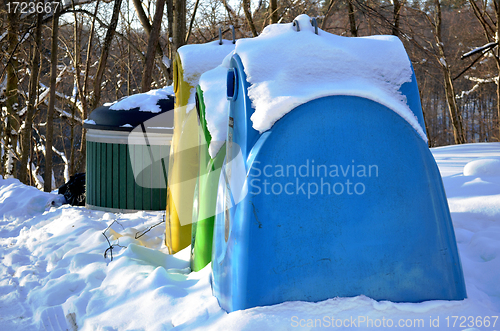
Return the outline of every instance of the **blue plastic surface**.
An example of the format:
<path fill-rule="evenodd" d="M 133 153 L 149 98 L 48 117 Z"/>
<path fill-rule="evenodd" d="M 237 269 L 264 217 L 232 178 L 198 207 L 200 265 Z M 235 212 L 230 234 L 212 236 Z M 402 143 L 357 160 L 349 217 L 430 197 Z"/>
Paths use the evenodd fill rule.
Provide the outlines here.
<path fill-rule="evenodd" d="M 226 161 L 219 184 L 212 262 L 213 276 L 213 293 L 227 312 L 289 301 L 321 301 L 329 298 L 365 295 L 374 299 L 398 302 L 419 302 L 429 300 L 460 300 L 466 297 L 463 275 L 444 189 L 438 168 L 425 142 L 407 122 L 393 111 L 371 100 L 350 96 L 333 96 L 317 99 L 297 107 L 282 118 L 268 131 L 262 134 L 253 129 L 250 117 L 253 112 L 247 93 L 248 83 L 239 57 L 234 55 L 230 64 L 237 72 L 237 95 L 231 99 Z M 416 83 L 406 83 L 401 90 L 407 97 L 411 109 L 425 129 Z M 243 162 L 233 162 L 239 156 Z M 245 185 L 233 185 L 239 181 Z"/>

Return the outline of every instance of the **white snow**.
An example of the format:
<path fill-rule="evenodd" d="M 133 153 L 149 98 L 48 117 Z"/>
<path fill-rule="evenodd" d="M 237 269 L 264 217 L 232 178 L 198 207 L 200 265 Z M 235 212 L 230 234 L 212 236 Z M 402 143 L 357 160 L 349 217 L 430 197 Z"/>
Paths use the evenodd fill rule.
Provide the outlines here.
<path fill-rule="evenodd" d="M 166 68 L 170 68 L 171 66 L 171 61 L 168 57 L 164 55 L 162 58 L 162 61 Z"/>
<path fill-rule="evenodd" d="M 119 126 L 121 127 L 125 127 L 128 128 L 133 126 L 130 124 L 126 124 Z"/>
<path fill-rule="evenodd" d="M 219 40 L 203 44 L 195 44 L 185 45 L 178 49 L 178 53 L 182 64 L 184 81 L 193 87 L 190 94 L 188 104 L 194 104 L 195 100 L 194 98 L 196 90 L 195 89 L 199 82 L 200 77 L 203 73 L 216 67 L 221 64 L 223 60 L 228 54 L 234 50 L 235 46 L 232 41 L 226 40 L 222 40 L 222 45 L 219 44 Z M 189 113 L 192 107 L 188 107 L 185 113 Z"/>
<path fill-rule="evenodd" d="M 396 36 L 378 36 L 355 38 L 337 36 L 318 29 L 320 34 L 316 35 L 307 15 L 301 15 L 296 18 L 300 26 L 300 32 L 296 32 L 291 23 L 268 25 L 257 38 L 237 40 L 235 53 L 239 55 L 244 66 L 248 81 L 251 85 L 248 94 L 255 111 L 251 118 L 254 128 L 261 133 L 271 128 L 274 123 L 295 107 L 317 98 L 333 95 L 347 95 L 367 98 L 386 106 L 401 116 L 427 141 L 426 135 L 406 103 L 406 97 L 399 92 L 400 85 L 411 81 L 412 74 L 411 65 L 403 45 Z"/>
<path fill-rule="evenodd" d="M 96 122 L 94 120 L 86 119 L 84 121 L 85 124 L 96 125 Z"/>
<path fill-rule="evenodd" d="M 456 99 L 461 99 L 475 91 L 483 84 L 492 83 L 497 83 L 498 81 L 498 76 L 496 76 L 492 78 L 488 78 L 484 79 L 476 77 L 471 77 L 467 75 L 463 77 L 473 82 L 475 82 L 475 85 L 470 89 L 466 91 L 461 91 L 460 94 L 456 94 Z"/>
<path fill-rule="evenodd" d="M 483 158 L 477 159 L 466 164 L 463 172 L 464 176 L 479 176 L 477 177 L 486 176 L 500 176 L 500 157 L 487 157 Z"/>
<path fill-rule="evenodd" d="M 209 147 L 209 153 L 212 158 L 214 158 L 226 140 L 228 121 L 229 104 L 226 97 L 226 83 L 227 71 L 229 67 L 229 63 L 233 52 L 230 52 L 225 58 L 220 66 L 208 71 L 201 75 L 199 82 L 199 84 L 203 92 L 203 98 L 205 105 L 205 110 L 207 126 L 212 138 Z"/>
<path fill-rule="evenodd" d="M 485 50 L 490 49 L 495 46 L 496 46 L 497 42 L 491 42 L 484 45 L 483 46 L 477 47 L 466 53 L 461 56 L 462 59 L 470 56 L 477 53 L 482 52 Z"/>
<path fill-rule="evenodd" d="M 1 34 L 0 37 L 0 42 L 8 35 L 8 31 L 3 31 L 5 32 Z"/>
<path fill-rule="evenodd" d="M 439 57 L 439 62 L 440 62 L 442 66 L 446 67 L 448 66 L 445 59 L 442 57 L 440 59 Z"/>
<path fill-rule="evenodd" d="M 155 113 L 159 113 L 161 110 L 159 105 L 157 105 L 158 100 L 165 99 L 170 96 L 174 95 L 173 86 L 168 86 L 160 89 L 152 90 L 147 92 L 128 96 L 112 104 L 109 109 L 116 110 L 128 110 L 139 107 L 141 112 L 142 111 Z"/>
<path fill-rule="evenodd" d="M 0 81 L 0 100 L 4 101 L 5 95 L 7 82 L 7 78 L 6 74 L 3 80 L 4 81 Z M 2 106 L 1 110 L 4 111 L 6 111 L 7 108 L 4 106 Z"/>
<path fill-rule="evenodd" d="M 65 183 L 69 181 L 70 180 L 69 169 L 69 163 L 65 153 L 58 150 L 53 146 L 52 145 L 52 150 L 61 158 L 64 163 L 64 167 L 63 174 L 65 182 Z M 52 184 L 52 187 L 55 187 L 55 184 Z"/>
<path fill-rule="evenodd" d="M 72 325 L 73 319 L 79 330 L 213 330 L 313 330 L 320 329 L 317 319 L 326 330 L 334 323 L 363 317 L 377 323 L 390 320 L 395 324 L 422 323 L 421 327 L 406 328 L 416 330 L 500 330 L 500 321 L 493 316 L 500 316 L 500 284 L 497 279 L 500 272 L 500 176 L 486 176 L 480 166 L 473 167 L 478 174 L 463 176 L 464 166 L 474 165 L 473 160 L 497 160 L 500 156 L 500 142 L 439 147 L 431 150 L 438 163 L 446 190 L 466 282 L 468 298 L 462 301 L 431 301 L 420 303 L 406 303 L 378 302 L 364 296 L 349 298 L 335 298 L 316 303 L 304 302 L 288 302 L 274 306 L 258 307 L 228 314 L 220 309 L 210 287 L 210 265 L 199 272 L 189 272 L 189 247 L 173 256 L 167 255 L 163 240 L 165 227 L 163 223 L 135 240 L 137 234 L 162 221 L 164 212 L 139 212 L 131 214 L 116 214 L 65 205 L 58 207 L 60 196 L 41 192 L 34 188 L 25 186 L 15 179 L 0 179 L 0 318 L 2 330 L 76 330 Z M 383 330 L 388 328 L 359 325 L 337 328 L 347 330 Z M 103 233 L 106 229 L 106 235 L 114 246 L 113 261 L 103 255 L 109 246 Z M 489 321 L 490 327 L 470 326 L 470 315 L 475 323 Z M 465 326 L 459 327 L 461 315 L 466 319 Z"/>

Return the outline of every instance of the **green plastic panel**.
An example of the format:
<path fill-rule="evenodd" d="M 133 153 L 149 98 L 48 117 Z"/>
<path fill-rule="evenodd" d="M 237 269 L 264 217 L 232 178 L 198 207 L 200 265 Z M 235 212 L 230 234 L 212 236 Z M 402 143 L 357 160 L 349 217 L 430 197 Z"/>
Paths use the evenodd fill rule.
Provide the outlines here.
<path fill-rule="evenodd" d="M 86 204 L 91 208 L 129 211 L 140 210 L 165 210 L 167 197 L 167 182 L 158 187 L 158 182 L 165 179 L 168 166 L 169 145 L 155 145 L 151 146 L 141 145 L 128 145 L 87 141 L 86 199 Z M 144 160 L 149 160 L 153 156 L 155 160 L 160 160 L 147 167 L 135 178 L 133 169 L 143 169 Z"/>

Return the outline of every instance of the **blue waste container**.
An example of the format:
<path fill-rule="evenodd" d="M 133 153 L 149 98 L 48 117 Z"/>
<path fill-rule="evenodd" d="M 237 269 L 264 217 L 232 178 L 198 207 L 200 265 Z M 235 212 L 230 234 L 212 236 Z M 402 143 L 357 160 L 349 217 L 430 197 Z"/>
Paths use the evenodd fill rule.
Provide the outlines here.
<path fill-rule="evenodd" d="M 465 285 L 447 201 L 439 171 L 426 142 L 413 126 L 393 110 L 378 102 L 355 95 L 332 94 L 309 101 L 296 107 L 281 118 L 268 130 L 262 133 L 253 128 L 251 117 L 255 110 L 248 96 L 249 87 L 244 63 L 238 54 L 238 43 L 228 73 L 229 124 L 226 146 L 226 158 L 219 182 L 212 258 L 213 292 L 222 308 L 228 312 L 287 301 L 321 301 L 329 298 L 365 295 L 376 300 L 389 300 L 395 302 L 420 302 L 428 300 L 460 300 L 466 297 Z M 399 89 L 421 127 L 425 128 L 416 80 L 413 74 L 411 82 L 404 83 Z"/>

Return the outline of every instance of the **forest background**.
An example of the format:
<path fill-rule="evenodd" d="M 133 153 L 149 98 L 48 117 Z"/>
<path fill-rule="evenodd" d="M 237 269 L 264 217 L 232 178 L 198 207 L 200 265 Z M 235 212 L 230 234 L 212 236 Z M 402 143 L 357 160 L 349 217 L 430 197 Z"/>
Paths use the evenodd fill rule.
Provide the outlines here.
<path fill-rule="evenodd" d="M 129 95 L 172 84 L 171 62 L 178 48 L 185 44 L 204 43 L 218 39 L 220 27 L 225 39 L 231 39 L 231 24 L 235 29 L 237 38 L 258 36 L 265 26 L 274 23 L 288 23 L 301 13 L 316 18 L 321 29 L 342 36 L 362 36 L 388 34 L 398 36 L 405 46 L 413 64 L 419 87 L 430 147 L 471 142 L 500 142 L 500 53 L 499 48 L 500 0 L 258 0 L 159 0 L 72 0 L 54 1 L 36 0 L 21 2 L 2 0 L 0 18 L 0 176 L 17 178 L 27 184 L 49 191 L 63 184 L 73 174 L 85 171 L 85 136 L 82 124 L 91 111 L 106 102 L 111 102 Z"/>

